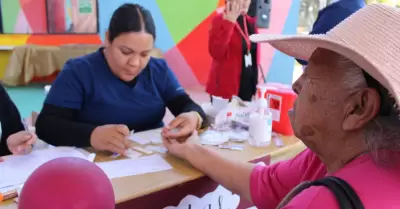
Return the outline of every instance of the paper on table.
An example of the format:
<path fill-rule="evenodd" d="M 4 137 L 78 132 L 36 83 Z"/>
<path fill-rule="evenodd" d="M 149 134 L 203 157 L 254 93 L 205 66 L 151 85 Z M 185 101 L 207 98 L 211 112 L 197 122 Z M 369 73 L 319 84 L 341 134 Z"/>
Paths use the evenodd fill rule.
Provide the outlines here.
<path fill-rule="evenodd" d="M 155 130 L 141 132 L 131 133 L 129 137 L 128 138 L 133 141 L 141 145 L 154 144 L 161 144 L 162 142 L 161 134 L 161 130 L 159 129 Z"/>
<path fill-rule="evenodd" d="M 153 136 L 151 139 L 151 143 L 154 144 L 162 144 L 162 140 L 161 136 Z"/>
<path fill-rule="evenodd" d="M 167 153 L 168 150 L 164 147 L 160 146 L 148 145 L 150 146 L 146 146 L 145 149 L 150 150 L 154 152 L 163 153 Z"/>
<path fill-rule="evenodd" d="M 17 185 L 8 186 L 3 188 L 0 188 L 0 193 L 2 193 L 9 192 L 9 191 L 17 189 L 19 187 L 20 187 L 21 184 L 17 184 Z"/>
<path fill-rule="evenodd" d="M 141 145 L 145 145 L 150 143 L 151 141 L 149 140 L 136 135 L 137 134 L 131 134 L 128 138 L 133 141 L 140 144 Z"/>
<path fill-rule="evenodd" d="M 140 158 L 138 157 L 142 156 L 142 154 L 138 152 L 131 149 L 128 149 L 127 152 L 127 157 L 133 159 Z"/>
<path fill-rule="evenodd" d="M 70 147 L 58 147 L 56 148 L 52 148 L 39 150 L 35 150 L 31 153 L 27 155 L 11 156 L 7 157 L 4 162 L 0 163 L 0 188 L 19 184 L 24 183 L 27 179 L 33 172 L 37 168 L 47 162 L 54 159 L 62 157 L 75 157 L 84 159 L 88 159 L 88 156 L 74 148 Z"/>
<path fill-rule="evenodd" d="M 172 169 L 172 168 L 161 156 L 157 155 L 150 155 L 152 156 L 141 157 L 137 159 L 127 159 L 96 163 L 107 175 L 110 179 L 136 175 L 157 172 Z"/>

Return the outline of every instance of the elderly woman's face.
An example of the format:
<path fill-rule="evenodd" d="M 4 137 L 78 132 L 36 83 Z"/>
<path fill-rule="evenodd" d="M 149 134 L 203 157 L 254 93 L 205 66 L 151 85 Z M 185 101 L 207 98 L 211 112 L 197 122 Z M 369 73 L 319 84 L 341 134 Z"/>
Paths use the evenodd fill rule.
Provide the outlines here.
<path fill-rule="evenodd" d="M 314 53 L 310 59 L 309 64 L 302 75 L 293 85 L 293 89 L 298 95 L 292 112 L 288 113 L 296 136 L 303 140 L 307 146 L 311 148 L 323 143 L 326 147 L 330 142 L 325 140 L 335 138 L 344 138 L 346 134 L 358 129 L 370 120 L 377 113 L 372 111 L 367 112 L 370 108 L 371 101 L 379 100 L 379 95 L 371 94 L 372 91 L 368 90 L 361 70 L 354 68 L 354 63 L 339 63 L 340 56 L 332 52 L 318 48 Z M 360 78 L 362 79 L 350 80 L 353 78 Z"/>

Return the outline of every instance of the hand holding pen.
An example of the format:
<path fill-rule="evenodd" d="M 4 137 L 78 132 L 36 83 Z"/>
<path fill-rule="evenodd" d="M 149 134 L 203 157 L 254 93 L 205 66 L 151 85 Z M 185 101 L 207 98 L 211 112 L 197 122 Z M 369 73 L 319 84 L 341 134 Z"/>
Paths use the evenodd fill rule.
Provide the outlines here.
<path fill-rule="evenodd" d="M 30 131 L 24 121 L 21 122 L 24 126 L 24 131 L 17 132 L 11 135 L 7 138 L 7 143 L 8 147 L 12 154 L 27 154 L 31 152 L 33 146 L 36 142 L 37 137 L 34 131 Z"/>
<path fill-rule="evenodd" d="M 29 153 L 32 149 L 33 144 L 35 144 L 37 137 L 35 133 L 32 133 L 28 131 L 21 131 L 10 135 L 7 139 L 7 143 L 8 147 L 12 154 L 25 154 Z"/>
<path fill-rule="evenodd" d="M 105 125 L 95 128 L 90 137 L 90 142 L 91 146 L 97 150 L 104 151 L 109 151 L 114 153 L 118 153 L 120 155 L 126 155 L 126 151 L 132 146 L 132 141 L 128 139 L 130 132 L 129 128 L 125 125 L 114 125 Z"/>

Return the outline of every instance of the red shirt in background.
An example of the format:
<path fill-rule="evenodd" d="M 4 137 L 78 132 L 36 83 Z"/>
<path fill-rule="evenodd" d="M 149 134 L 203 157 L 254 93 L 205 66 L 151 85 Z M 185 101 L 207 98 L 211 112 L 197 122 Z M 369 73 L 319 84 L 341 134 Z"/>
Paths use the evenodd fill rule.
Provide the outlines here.
<path fill-rule="evenodd" d="M 214 18 L 212 22 L 212 26 L 209 33 L 209 40 L 208 44 L 210 54 L 213 59 L 208 81 L 206 87 L 206 92 L 212 95 L 229 99 L 234 95 L 238 95 L 239 91 L 241 74 L 242 70 L 243 52 L 242 36 L 240 32 L 236 27 L 236 23 L 223 19 L 223 13 L 218 13 Z M 255 25 L 255 18 L 246 16 L 248 23 Z"/>

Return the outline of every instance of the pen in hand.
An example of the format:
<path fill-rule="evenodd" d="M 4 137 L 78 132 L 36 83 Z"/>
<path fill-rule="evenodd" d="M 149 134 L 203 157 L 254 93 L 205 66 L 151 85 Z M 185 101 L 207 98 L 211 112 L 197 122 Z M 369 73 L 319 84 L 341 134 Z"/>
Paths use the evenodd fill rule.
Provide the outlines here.
<path fill-rule="evenodd" d="M 111 158 L 115 159 L 116 158 L 120 157 L 121 155 L 118 153 L 113 153 L 111 156 Z M 134 130 L 132 130 L 131 132 L 130 130 L 130 135 L 134 134 Z M 128 147 L 128 149 L 129 149 L 129 148 Z"/>
<path fill-rule="evenodd" d="M 31 133 L 31 132 L 26 124 L 25 120 L 22 120 L 22 123 L 24 127 L 24 130 L 30 133 Z M 29 149 L 25 149 L 24 153 L 25 151 L 25 154 L 28 154 L 30 150 Z M 34 147 L 33 143 L 31 146 L 31 149 L 35 148 Z"/>

